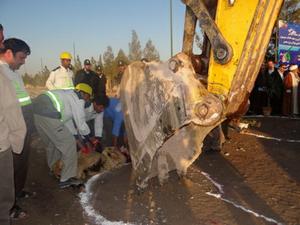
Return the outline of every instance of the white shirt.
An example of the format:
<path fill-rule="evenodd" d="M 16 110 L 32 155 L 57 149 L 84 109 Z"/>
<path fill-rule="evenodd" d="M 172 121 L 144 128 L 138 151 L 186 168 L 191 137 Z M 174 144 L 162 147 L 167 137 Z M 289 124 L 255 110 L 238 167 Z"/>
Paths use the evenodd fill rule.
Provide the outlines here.
<path fill-rule="evenodd" d="M 62 66 L 60 66 L 52 71 L 49 76 L 48 80 L 46 82 L 46 86 L 49 90 L 60 89 L 70 89 L 74 88 L 73 81 L 73 71 L 69 69 L 67 69 Z"/>
<path fill-rule="evenodd" d="M 13 82 L 17 82 L 20 86 L 21 89 L 28 94 L 27 89 L 26 91 L 25 86 L 22 77 L 16 72 L 10 69 L 8 64 L 5 62 L 1 60 L 0 61 L 0 69 L 3 74 L 10 80 Z"/>
<path fill-rule="evenodd" d="M 283 71 L 282 73 L 279 69 L 278 72 L 282 80 L 284 80 L 284 76 Z"/>
<path fill-rule="evenodd" d="M 98 113 L 94 110 L 93 104 L 91 104 L 91 106 L 85 109 L 86 121 L 88 121 L 94 119 L 94 128 L 95 136 L 98 137 L 102 137 L 103 129 L 103 118 L 104 112 Z"/>

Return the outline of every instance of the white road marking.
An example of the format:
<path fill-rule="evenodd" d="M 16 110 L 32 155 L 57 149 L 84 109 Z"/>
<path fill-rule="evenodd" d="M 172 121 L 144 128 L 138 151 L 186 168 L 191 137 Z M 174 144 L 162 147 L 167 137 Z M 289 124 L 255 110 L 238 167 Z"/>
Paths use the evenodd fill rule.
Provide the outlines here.
<path fill-rule="evenodd" d="M 258 134 L 243 130 L 243 131 L 240 132 L 240 134 L 248 135 L 250 136 L 254 136 L 260 138 L 271 140 L 273 140 L 281 142 L 299 143 L 300 143 L 300 140 L 287 139 L 279 138 L 272 137 Z"/>
<path fill-rule="evenodd" d="M 221 194 L 218 194 L 210 192 L 206 192 L 207 195 L 211 196 L 224 201 L 234 206 L 235 207 L 240 209 L 255 216 L 255 217 L 262 218 L 267 221 L 279 225 L 284 225 L 274 219 L 268 217 L 258 213 L 252 210 L 248 209 L 243 206 L 238 204 L 223 197 L 222 198 L 222 194 L 224 194 L 223 185 L 220 184 L 213 179 L 211 177 L 208 173 L 202 172 L 201 172 L 207 179 L 211 181 Z"/>
<path fill-rule="evenodd" d="M 110 221 L 98 213 L 97 212 L 90 203 L 91 198 L 92 196 L 91 187 L 94 182 L 104 174 L 105 173 L 100 173 L 102 174 L 98 174 L 90 178 L 85 185 L 85 191 L 80 193 L 79 195 L 80 199 L 80 202 L 87 216 L 88 216 L 93 219 L 96 225 L 133 225 L 133 224 L 122 222 L 124 221 Z"/>

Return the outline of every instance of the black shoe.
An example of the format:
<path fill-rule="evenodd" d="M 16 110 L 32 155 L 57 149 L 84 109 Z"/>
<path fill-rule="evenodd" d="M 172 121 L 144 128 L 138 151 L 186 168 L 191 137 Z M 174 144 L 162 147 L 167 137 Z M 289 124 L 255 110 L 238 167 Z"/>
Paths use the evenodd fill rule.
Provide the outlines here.
<path fill-rule="evenodd" d="M 17 205 L 15 204 L 11 210 L 10 211 L 10 218 L 15 220 L 27 218 L 28 216 L 27 212 Z"/>
<path fill-rule="evenodd" d="M 21 192 L 16 194 L 16 198 L 18 199 L 22 199 L 34 197 L 36 194 L 36 192 L 31 192 L 22 190 Z"/>
<path fill-rule="evenodd" d="M 69 178 L 68 180 L 59 182 L 59 186 L 61 189 L 73 186 L 81 186 L 83 183 L 83 181 L 76 178 Z"/>

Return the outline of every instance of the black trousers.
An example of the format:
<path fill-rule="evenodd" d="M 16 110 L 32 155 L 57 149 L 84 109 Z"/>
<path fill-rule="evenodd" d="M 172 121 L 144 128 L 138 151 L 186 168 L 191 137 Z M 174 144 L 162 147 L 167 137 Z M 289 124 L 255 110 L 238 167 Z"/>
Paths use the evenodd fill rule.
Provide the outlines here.
<path fill-rule="evenodd" d="M 24 143 L 24 146 L 21 154 L 17 154 L 13 153 L 13 160 L 14 174 L 15 192 L 16 196 L 20 195 L 22 191 L 24 188 L 26 182 L 28 167 L 29 156 L 30 150 L 31 134 L 28 132 L 27 131 Z"/>
<path fill-rule="evenodd" d="M 104 148 L 107 147 L 113 146 L 113 136 L 112 132 L 113 128 L 113 122 L 110 118 L 106 117 L 104 117 L 103 120 L 103 132 L 102 143 Z M 125 126 L 123 121 L 121 128 L 120 135 L 117 140 L 117 146 L 120 147 L 124 145 L 124 142 Z"/>
<path fill-rule="evenodd" d="M 7 225 L 11 224 L 10 222 L 10 218 L 9 213 L 14 203 L 14 187 L 13 160 L 11 148 L 3 152 L 0 152 L 0 176 L 1 180 L 0 185 L 0 224 L 3 225 Z"/>
<path fill-rule="evenodd" d="M 282 103 L 283 99 L 281 97 L 273 96 L 270 99 L 270 101 L 272 109 L 272 114 L 275 115 L 282 115 Z"/>
<path fill-rule="evenodd" d="M 31 140 L 32 132 L 33 134 L 35 127 L 34 129 L 33 115 L 32 106 L 30 103 L 30 105 L 22 107 L 22 111 L 23 115 L 26 125 L 27 131 L 24 143 L 24 146 L 21 154 L 13 154 L 14 176 L 15 188 L 15 192 L 16 196 L 20 195 L 25 186 L 27 175 L 29 160 L 30 148 Z"/>

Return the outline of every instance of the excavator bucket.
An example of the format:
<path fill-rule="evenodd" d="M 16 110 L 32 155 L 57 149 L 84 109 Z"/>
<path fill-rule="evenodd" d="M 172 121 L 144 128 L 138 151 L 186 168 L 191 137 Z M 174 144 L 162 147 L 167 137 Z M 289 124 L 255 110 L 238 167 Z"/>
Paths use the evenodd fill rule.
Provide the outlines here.
<path fill-rule="evenodd" d="M 176 170 L 179 175 L 184 175 L 189 167 L 201 152 L 203 140 L 211 130 L 220 124 L 229 115 L 237 113 L 252 87 L 265 52 L 273 27 L 283 0 L 268 0 L 236 1 L 218 0 L 215 24 L 201 0 L 183 0 L 187 7 L 184 41 L 183 51 L 164 63 L 154 62 L 134 62 L 128 66 L 122 78 L 120 92 L 121 101 L 125 119 L 125 126 L 128 138 L 133 169 L 139 187 L 144 188 L 151 177 L 158 176 L 160 182 L 164 181 L 168 176 L 169 171 Z M 191 42 L 195 27 L 195 18 L 197 18 L 210 40 L 212 48 L 208 78 L 208 87 L 204 87 L 196 77 L 195 71 L 192 65 L 190 56 Z M 192 26 L 188 27 L 189 22 Z"/>
<path fill-rule="evenodd" d="M 175 169 L 180 175 L 184 175 L 187 169 L 200 154 L 203 140 L 210 131 L 221 120 L 223 109 L 222 101 L 207 91 L 195 77 L 195 73 L 188 56 L 183 53 L 180 53 L 165 63 L 151 62 L 150 63 L 136 62 L 129 65 L 124 74 L 121 83 L 120 95 L 125 119 L 125 127 L 129 142 L 130 152 L 133 168 L 136 173 L 138 186 L 145 187 L 149 178 L 158 175 L 160 182 L 168 177 L 168 172 Z"/>

